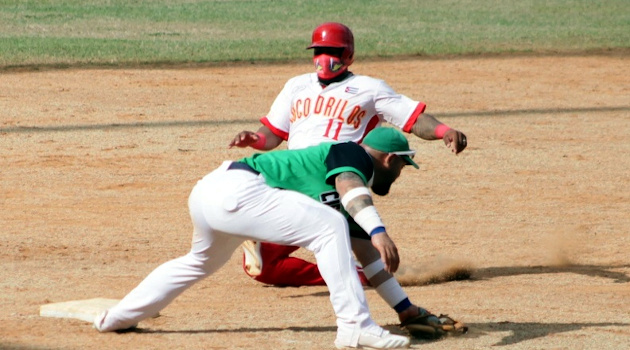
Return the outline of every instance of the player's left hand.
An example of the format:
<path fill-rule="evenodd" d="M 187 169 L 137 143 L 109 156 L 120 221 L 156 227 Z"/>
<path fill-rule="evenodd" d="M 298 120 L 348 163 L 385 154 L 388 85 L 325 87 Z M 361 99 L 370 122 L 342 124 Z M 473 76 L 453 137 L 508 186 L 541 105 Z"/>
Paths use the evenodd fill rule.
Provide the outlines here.
<path fill-rule="evenodd" d="M 228 146 L 230 148 L 234 147 L 234 146 L 242 148 L 248 147 L 249 146 L 257 141 L 258 141 L 259 137 L 255 132 L 249 131 L 243 131 L 238 134 L 233 139 Z"/>
<path fill-rule="evenodd" d="M 445 144 L 453 153 L 457 154 L 463 151 L 467 146 L 467 139 L 466 135 L 459 131 L 454 129 L 450 129 L 446 131 L 443 137 L 443 140 Z"/>
<path fill-rule="evenodd" d="M 391 239 L 386 232 L 382 232 L 371 237 L 371 241 L 373 246 L 377 249 L 385 266 L 384 270 L 391 274 L 395 273 L 399 266 L 400 261 L 396 245 Z"/>

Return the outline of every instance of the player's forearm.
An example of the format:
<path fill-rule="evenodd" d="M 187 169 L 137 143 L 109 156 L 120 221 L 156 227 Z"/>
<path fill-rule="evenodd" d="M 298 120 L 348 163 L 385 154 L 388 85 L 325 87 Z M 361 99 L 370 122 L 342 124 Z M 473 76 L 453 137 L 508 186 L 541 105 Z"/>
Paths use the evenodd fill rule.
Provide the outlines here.
<path fill-rule="evenodd" d="M 272 132 L 268 127 L 263 125 L 258 129 L 257 134 L 262 135 L 264 142 L 263 144 L 260 144 L 258 149 L 265 150 L 269 150 L 273 149 L 277 147 L 282 143 L 283 139 Z"/>
<path fill-rule="evenodd" d="M 357 191 L 363 190 L 368 193 L 355 196 L 344 205 L 344 207 L 350 216 L 354 217 L 364 208 L 374 205 L 372 198 L 369 194 L 369 190 L 358 175 L 353 173 L 348 172 L 339 174 L 336 179 L 337 190 L 340 198 L 346 197 L 352 190 Z"/>
<path fill-rule="evenodd" d="M 356 174 L 352 172 L 345 172 L 338 175 L 335 180 L 336 189 L 339 194 L 340 198 L 344 198 L 349 192 L 356 189 L 363 188 L 369 192 L 363 180 Z M 353 217 L 362 209 L 373 204 L 371 196 L 369 194 L 365 194 L 354 197 L 351 201 L 350 199 L 345 207 L 344 205 L 346 211 Z"/>
<path fill-rule="evenodd" d="M 339 193 L 341 200 L 343 206 L 348 213 L 361 228 L 371 236 L 385 232 L 385 228 L 373 203 L 370 191 L 361 178 L 356 174 L 352 172 L 345 172 L 338 175 L 335 180 L 337 192 Z"/>
<path fill-rule="evenodd" d="M 441 122 L 431 115 L 424 113 L 422 113 L 413 126 L 411 130 L 413 134 L 422 139 L 427 140 L 433 140 L 440 139 L 439 135 L 436 135 L 436 128 L 443 123 Z"/>

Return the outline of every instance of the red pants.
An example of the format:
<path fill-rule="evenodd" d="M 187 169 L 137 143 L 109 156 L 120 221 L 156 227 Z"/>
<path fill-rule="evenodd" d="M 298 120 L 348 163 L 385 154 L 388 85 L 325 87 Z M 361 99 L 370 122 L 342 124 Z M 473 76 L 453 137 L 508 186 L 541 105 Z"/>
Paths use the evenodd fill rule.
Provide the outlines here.
<path fill-rule="evenodd" d="M 250 276 L 256 281 L 267 284 L 281 286 L 292 286 L 296 287 L 303 286 L 321 286 L 326 285 L 318 269 L 316 264 L 289 255 L 301 247 L 294 246 L 286 246 L 263 242 L 261 244 L 260 251 L 263 261 L 261 274 L 257 276 Z M 361 268 L 356 268 L 362 285 L 369 286 L 369 282 Z M 245 260 L 243 257 L 243 267 L 246 272 L 244 264 Z"/>

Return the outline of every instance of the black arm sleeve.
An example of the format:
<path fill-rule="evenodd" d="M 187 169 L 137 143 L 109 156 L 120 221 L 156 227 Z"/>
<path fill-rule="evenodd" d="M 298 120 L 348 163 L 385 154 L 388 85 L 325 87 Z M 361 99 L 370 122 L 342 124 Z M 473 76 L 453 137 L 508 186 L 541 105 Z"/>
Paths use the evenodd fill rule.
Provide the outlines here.
<path fill-rule="evenodd" d="M 365 181 L 366 185 L 371 179 L 373 175 L 373 163 L 370 155 L 359 145 L 353 142 L 345 142 L 332 145 L 326 158 L 326 163 L 328 171 L 328 175 L 326 181 L 329 185 L 334 185 L 335 179 L 337 175 L 343 172 L 353 172 L 360 176 Z"/>

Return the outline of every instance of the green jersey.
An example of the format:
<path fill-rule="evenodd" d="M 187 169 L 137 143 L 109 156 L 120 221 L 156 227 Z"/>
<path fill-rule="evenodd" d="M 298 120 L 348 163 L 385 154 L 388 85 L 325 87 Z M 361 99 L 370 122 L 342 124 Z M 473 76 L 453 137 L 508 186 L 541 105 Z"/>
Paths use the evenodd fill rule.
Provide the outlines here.
<path fill-rule="evenodd" d="M 322 203 L 341 210 L 341 201 L 335 187 L 335 177 L 342 172 L 354 172 L 363 179 L 367 185 L 371 180 L 373 175 L 373 163 L 370 155 L 360 146 L 353 142 L 344 142 L 342 143 L 324 143 L 314 146 L 297 150 L 284 150 L 258 154 L 239 160 L 262 174 L 268 185 L 272 187 L 296 191 L 304 194 Z"/>

